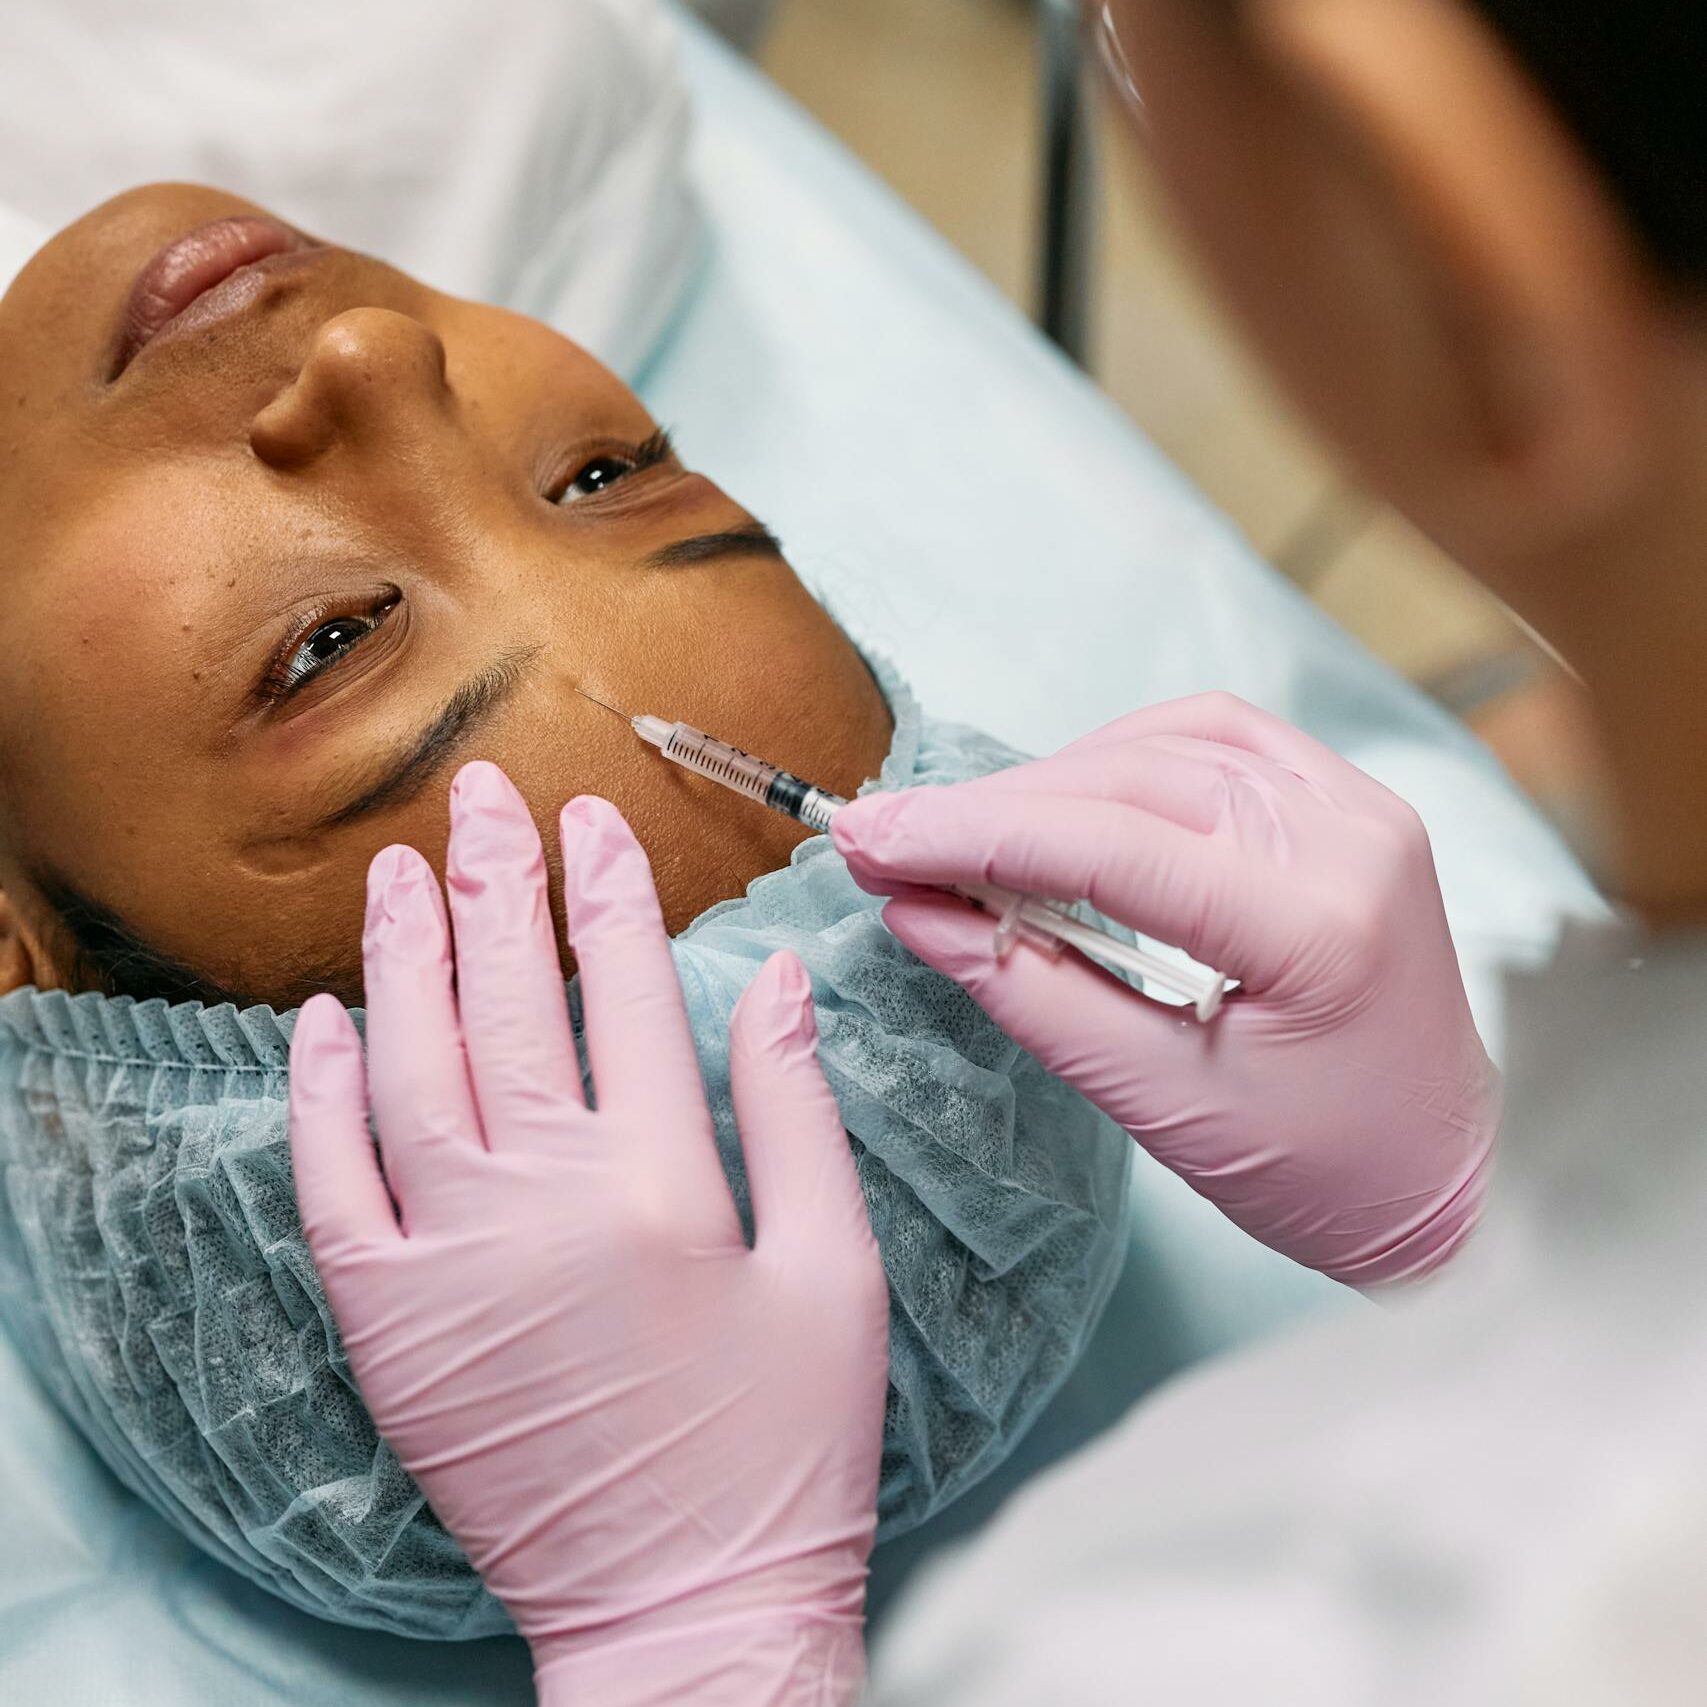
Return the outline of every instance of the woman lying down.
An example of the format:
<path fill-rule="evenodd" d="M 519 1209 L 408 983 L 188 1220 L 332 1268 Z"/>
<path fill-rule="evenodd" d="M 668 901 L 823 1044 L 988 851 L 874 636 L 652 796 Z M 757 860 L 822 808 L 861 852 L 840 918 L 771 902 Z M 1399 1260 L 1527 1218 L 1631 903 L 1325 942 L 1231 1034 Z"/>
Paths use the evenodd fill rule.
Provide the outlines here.
<path fill-rule="evenodd" d="M 374 1430 L 353 1386 L 297 1221 L 284 1126 L 290 1010 L 318 989 L 359 1005 L 365 867 L 383 845 L 410 842 L 443 864 L 450 777 L 473 757 L 499 762 L 543 826 L 577 792 L 615 800 L 649 848 L 728 1169 L 741 1193 L 727 1070 L 727 1025 L 740 990 L 776 948 L 793 948 L 812 972 L 824 1047 L 892 1286 L 892 1362 L 881 1507 L 887 1534 L 918 1525 L 1000 1462 L 1072 1365 L 1115 1278 L 1130 1141 L 1000 1034 L 969 998 L 901 950 L 826 842 L 657 760 L 598 700 L 695 722 L 841 792 L 959 779 L 1013 761 L 990 739 L 921 718 L 901 683 L 869 666 L 796 578 L 763 524 L 678 459 L 636 398 L 584 352 L 541 324 L 432 292 L 377 261 L 321 243 L 213 189 L 154 185 L 108 203 L 47 243 L 0 301 L 0 604 L 8 640 L 0 694 L 0 1274 L 0 1321 L 119 1476 L 212 1553 L 286 1598 L 331 1618 L 438 1638 L 488 1634 L 506 1622 Z"/>

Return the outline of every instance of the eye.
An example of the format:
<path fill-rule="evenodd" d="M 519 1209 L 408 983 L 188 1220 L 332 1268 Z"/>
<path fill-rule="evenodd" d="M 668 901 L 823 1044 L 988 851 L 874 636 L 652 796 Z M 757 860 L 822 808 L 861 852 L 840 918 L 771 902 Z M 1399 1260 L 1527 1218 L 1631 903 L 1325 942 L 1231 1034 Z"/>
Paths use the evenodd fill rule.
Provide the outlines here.
<path fill-rule="evenodd" d="M 659 432 L 642 444 L 630 448 L 610 449 L 588 459 L 573 472 L 562 486 L 547 494 L 552 503 L 566 507 L 599 496 L 626 478 L 673 461 L 675 452 L 668 433 Z"/>
<path fill-rule="evenodd" d="M 394 596 L 371 613 L 359 615 L 345 614 L 318 620 L 281 654 L 269 672 L 263 689 L 267 697 L 274 700 L 285 699 L 344 658 L 379 628 L 399 602 Z"/>
<path fill-rule="evenodd" d="M 636 470 L 636 464 L 627 458 L 605 455 L 596 458 L 589 462 L 574 475 L 556 501 L 561 504 L 573 503 L 578 499 L 596 496 Z"/>

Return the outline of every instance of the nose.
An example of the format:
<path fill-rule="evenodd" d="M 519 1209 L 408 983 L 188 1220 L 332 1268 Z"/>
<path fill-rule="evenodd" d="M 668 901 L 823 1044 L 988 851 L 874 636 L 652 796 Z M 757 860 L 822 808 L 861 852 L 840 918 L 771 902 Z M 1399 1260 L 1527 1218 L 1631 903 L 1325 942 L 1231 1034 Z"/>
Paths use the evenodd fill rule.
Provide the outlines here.
<path fill-rule="evenodd" d="M 415 318 L 388 308 L 364 307 L 342 313 L 320 327 L 296 378 L 253 417 L 249 441 L 258 459 L 279 471 L 305 468 L 340 445 L 391 444 L 412 425 L 444 414 L 451 400 L 443 342 L 436 332 Z"/>

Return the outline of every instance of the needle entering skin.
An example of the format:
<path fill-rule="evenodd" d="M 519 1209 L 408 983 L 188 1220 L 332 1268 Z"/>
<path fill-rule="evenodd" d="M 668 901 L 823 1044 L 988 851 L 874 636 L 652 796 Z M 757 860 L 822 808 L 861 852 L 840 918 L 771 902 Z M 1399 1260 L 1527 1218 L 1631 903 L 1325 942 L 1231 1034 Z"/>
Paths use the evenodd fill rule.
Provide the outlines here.
<path fill-rule="evenodd" d="M 633 720 L 631 715 L 617 708 L 577 687 L 573 690 L 584 698 L 632 724 Z"/>

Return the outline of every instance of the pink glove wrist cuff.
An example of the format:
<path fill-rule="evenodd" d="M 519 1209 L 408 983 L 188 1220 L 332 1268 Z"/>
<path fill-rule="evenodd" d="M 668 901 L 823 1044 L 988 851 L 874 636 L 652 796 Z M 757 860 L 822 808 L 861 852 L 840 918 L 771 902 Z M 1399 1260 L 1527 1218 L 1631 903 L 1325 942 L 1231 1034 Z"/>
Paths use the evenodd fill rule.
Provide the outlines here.
<path fill-rule="evenodd" d="M 1377 1292 L 1419 1282 L 1434 1276 L 1452 1260 L 1479 1225 L 1491 1183 L 1496 1135 L 1503 1108 L 1503 1081 L 1491 1063 L 1487 1064 L 1481 1139 L 1474 1161 L 1455 1190 L 1432 1212 L 1427 1221 L 1382 1251 L 1347 1267 L 1325 1269 L 1333 1278 L 1364 1291 Z"/>
<path fill-rule="evenodd" d="M 669 1704 L 741 1702 L 744 1707 L 845 1707 L 857 1700 L 865 1682 L 864 1620 L 780 1615 L 681 1627 L 650 1635 L 633 1635 L 618 1628 L 605 1639 L 582 1638 L 573 1648 L 535 1649 L 536 1694 L 542 1707 L 582 1707 L 593 1701 L 604 1707 L 664 1707 Z"/>

